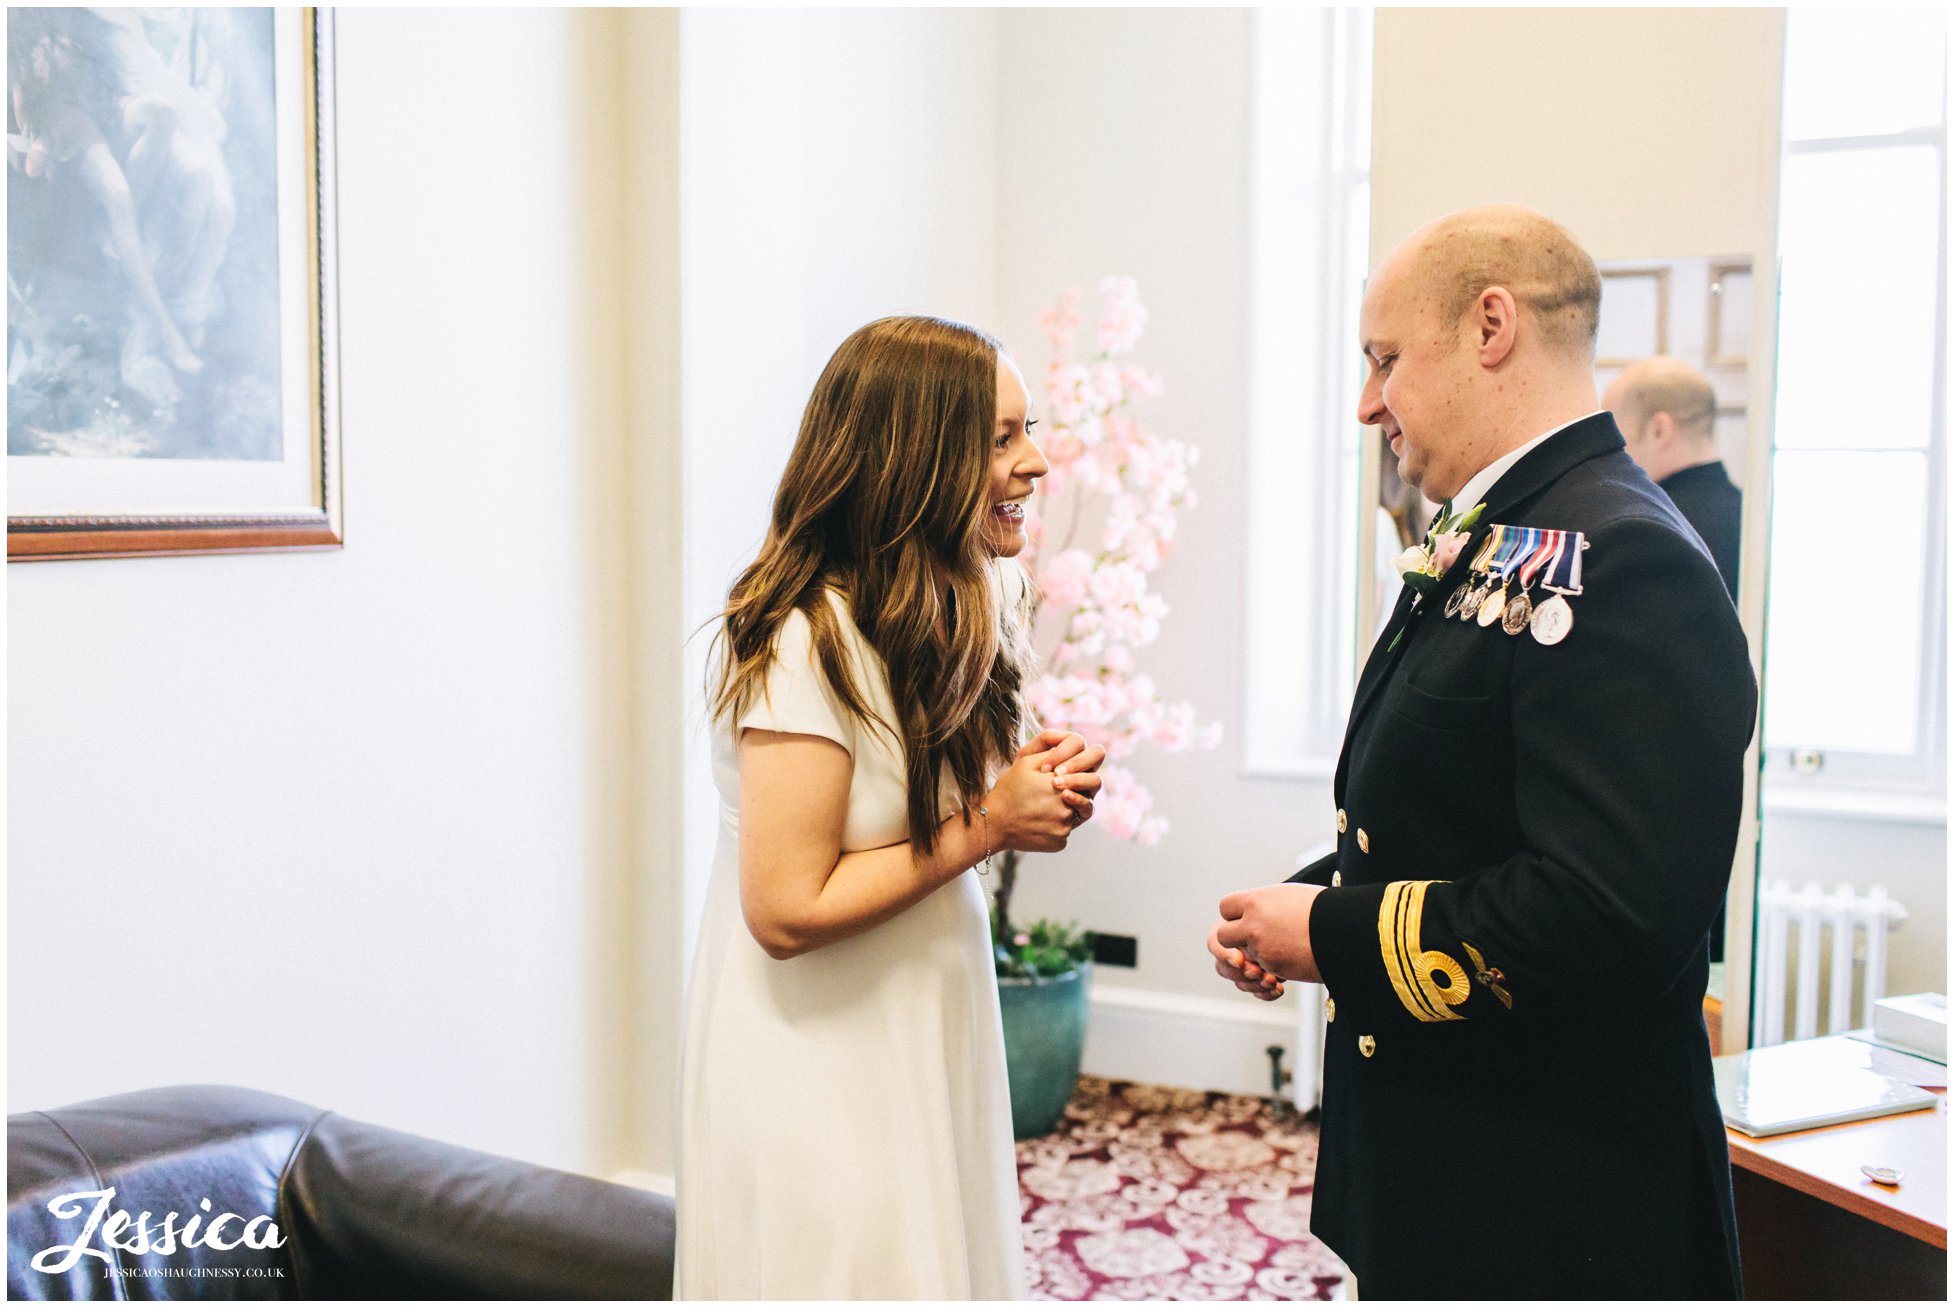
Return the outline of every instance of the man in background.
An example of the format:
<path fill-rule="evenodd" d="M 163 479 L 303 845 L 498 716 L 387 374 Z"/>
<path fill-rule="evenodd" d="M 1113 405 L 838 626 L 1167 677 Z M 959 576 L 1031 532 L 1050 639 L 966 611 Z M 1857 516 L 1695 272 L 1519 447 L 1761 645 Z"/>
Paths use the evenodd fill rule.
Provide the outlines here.
<path fill-rule="evenodd" d="M 1671 499 L 1705 543 L 1733 600 L 1737 591 L 1743 494 L 1730 480 L 1714 446 L 1715 393 L 1707 377 L 1680 359 L 1658 356 L 1629 365 L 1609 386 L 1602 404 L 1613 413 L 1625 439 L 1628 454 Z"/>

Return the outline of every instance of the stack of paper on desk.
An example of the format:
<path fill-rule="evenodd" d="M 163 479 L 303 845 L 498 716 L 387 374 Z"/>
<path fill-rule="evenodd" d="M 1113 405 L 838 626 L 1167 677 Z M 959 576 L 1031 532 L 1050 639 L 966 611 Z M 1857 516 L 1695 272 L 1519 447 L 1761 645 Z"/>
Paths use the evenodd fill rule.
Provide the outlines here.
<path fill-rule="evenodd" d="M 1914 1086 L 1937 1088 L 1945 1088 L 1948 1083 L 1946 1064 L 1879 1041 L 1870 1028 L 1860 1028 L 1843 1033 L 1853 1040 L 1863 1042 L 1868 1054 L 1866 1066 L 1871 1071 Z"/>
<path fill-rule="evenodd" d="M 1871 1047 L 1842 1037 L 1828 1037 L 1771 1046 L 1713 1060 L 1717 1092 L 1725 1123 L 1755 1138 L 1904 1112 L 1936 1105 L 1936 1095 L 1867 1069 Z"/>
<path fill-rule="evenodd" d="M 1878 999 L 1874 1005 L 1873 1034 L 1880 1043 L 1910 1051 L 1943 1063 L 1947 1061 L 1947 1021 L 1945 996 L 1936 992 Z"/>

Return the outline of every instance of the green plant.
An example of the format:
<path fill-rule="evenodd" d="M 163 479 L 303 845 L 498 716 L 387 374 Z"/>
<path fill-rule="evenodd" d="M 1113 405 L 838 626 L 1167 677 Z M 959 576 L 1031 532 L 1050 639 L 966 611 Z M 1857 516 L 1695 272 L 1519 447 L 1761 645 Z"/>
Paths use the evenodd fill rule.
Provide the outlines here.
<path fill-rule="evenodd" d="M 1076 969 L 1093 958 L 1094 948 L 1092 932 L 1080 930 L 1076 923 L 1060 923 L 1047 918 L 1019 927 L 1010 927 L 994 904 L 991 919 L 997 975 L 1001 978 L 1043 979 L 1059 976 Z"/>

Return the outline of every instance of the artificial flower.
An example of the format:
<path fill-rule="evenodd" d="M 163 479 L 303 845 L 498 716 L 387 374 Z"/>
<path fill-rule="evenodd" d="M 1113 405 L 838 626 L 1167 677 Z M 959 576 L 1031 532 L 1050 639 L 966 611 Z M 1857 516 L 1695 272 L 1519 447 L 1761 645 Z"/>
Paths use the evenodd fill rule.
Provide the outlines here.
<path fill-rule="evenodd" d="M 1456 561 L 1468 540 L 1471 530 L 1486 507 L 1482 502 L 1464 514 L 1442 514 L 1429 531 L 1423 544 L 1407 548 L 1394 560 L 1405 584 L 1421 596 L 1433 588 Z"/>
<path fill-rule="evenodd" d="M 1197 503 L 1189 475 L 1199 458 L 1198 447 L 1147 431 L 1132 406 L 1161 394 L 1161 378 L 1130 359 L 1148 318 L 1133 278 L 1107 278 L 1093 338 L 1094 358 L 1076 358 L 1082 295 L 1070 290 L 1038 322 L 1054 352 L 1046 368 L 1041 443 L 1050 469 L 1027 515 L 1028 548 L 1021 557 L 1034 576 L 1047 631 L 1058 638 L 1042 673 L 1026 689 L 1029 708 L 1043 727 L 1075 731 L 1122 761 L 1145 745 L 1173 751 L 1216 748 L 1221 737 L 1220 723 L 1200 724 L 1191 704 L 1165 702 L 1151 678 L 1136 670 L 1136 652 L 1158 639 L 1169 605 L 1149 584 L 1177 534 L 1179 514 Z M 1168 830 L 1168 821 L 1152 812 L 1152 795 L 1123 764 L 1103 766 L 1094 826 L 1117 839 L 1156 844 Z M 1105 497 L 1104 517 L 1080 522 L 1084 497 Z M 1063 527 L 1063 535 L 1047 533 L 1054 517 Z M 1081 537 L 1097 550 L 1074 545 Z"/>

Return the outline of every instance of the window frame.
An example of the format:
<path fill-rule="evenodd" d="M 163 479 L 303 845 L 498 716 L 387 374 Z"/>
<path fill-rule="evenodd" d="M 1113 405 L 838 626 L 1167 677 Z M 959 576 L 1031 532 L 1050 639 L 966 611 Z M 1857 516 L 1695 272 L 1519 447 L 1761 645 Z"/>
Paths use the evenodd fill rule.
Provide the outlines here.
<path fill-rule="evenodd" d="M 1767 679 L 1762 726 L 1762 804 L 1766 814 L 1819 814 L 1905 821 L 1944 822 L 1946 815 L 1947 535 L 1946 531 L 1947 201 L 1946 98 L 1942 94 L 1942 122 L 1884 133 L 1785 139 L 1783 156 L 1932 147 L 1939 161 L 1939 237 L 1937 249 L 1935 332 L 1927 441 L 1924 447 L 1821 446 L 1771 450 L 1773 478 L 1781 455 L 1817 452 L 1842 454 L 1925 453 L 1927 467 L 1921 633 L 1916 654 L 1920 671 L 1915 750 L 1905 755 L 1823 749 L 1819 742 L 1797 747 L 1771 741 L 1769 734 L 1770 696 Z M 1823 753 L 1823 767 L 1810 773 L 1797 770 L 1792 759 L 1809 748 Z M 1789 579 L 1773 576 L 1770 586 L 1785 584 Z M 1779 231 L 1784 227 L 1781 185 Z M 1765 648 L 1767 675 L 1771 651 Z"/>
<path fill-rule="evenodd" d="M 1249 289 L 1249 396 L 1243 513 L 1242 776 L 1286 780 L 1327 780 L 1335 770 L 1362 648 L 1359 593 L 1371 571 L 1364 527 L 1363 442 L 1376 436 L 1354 418 L 1364 376 L 1357 350 L 1357 316 L 1369 253 L 1371 108 L 1375 15 L 1372 8 L 1254 11 L 1251 28 L 1253 74 L 1247 285 Z"/>

